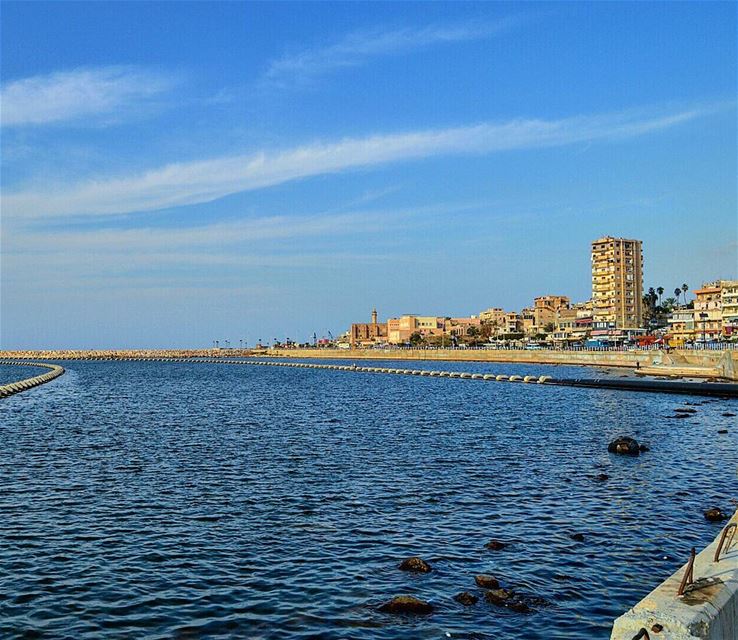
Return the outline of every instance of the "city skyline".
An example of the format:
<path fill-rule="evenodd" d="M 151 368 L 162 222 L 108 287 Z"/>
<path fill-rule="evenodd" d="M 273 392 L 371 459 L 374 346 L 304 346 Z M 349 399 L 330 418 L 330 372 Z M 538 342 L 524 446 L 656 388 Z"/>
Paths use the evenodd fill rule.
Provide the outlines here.
<path fill-rule="evenodd" d="M 309 339 L 313 334 L 340 333 L 376 306 L 387 316 L 413 311 L 467 316 L 494 305 L 521 310 L 536 296 L 557 292 L 579 302 L 591 298 L 590 242 L 605 235 L 643 240 L 644 290 L 736 278 L 736 7 L 730 4 L 603 5 L 599 4 L 329 5 L 4 3 L 2 30 L 2 267 L 0 348 L 168 347 L 209 346 L 213 339 Z"/>

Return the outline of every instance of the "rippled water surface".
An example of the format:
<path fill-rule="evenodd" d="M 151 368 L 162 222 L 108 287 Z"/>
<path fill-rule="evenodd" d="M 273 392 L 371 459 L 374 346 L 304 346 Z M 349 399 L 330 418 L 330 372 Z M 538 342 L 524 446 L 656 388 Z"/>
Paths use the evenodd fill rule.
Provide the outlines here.
<path fill-rule="evenodd" d="M 708 544 L 721 526 L 705 522 L 701 511 L 714 504 L 728 511 L 737 492 L 738 426 L 722 412 L 738 413 L 736 401 L 599 390 L 289 368 L 143 362 L 69 362 L 66 375 L 42 387 L 0 401 L 0 638 L 331 638 L 608 639 L 611 622 L 685 562 L 690 547 Z M 505 585 L 548 602 L 526 616 L 482 602 L 466 609 L 451 598 L 460 591 L 475 591 L 474 576 L 481 572 L 495 574 Z M 582 375 L 574 368 L 436 362 L 428 367 L 477 372 Z M 434 603 L 433 615 L 397 618 L 377 611 L 377 605 L 396 594 L 412 594 Z M 609 456 L 606 443 L 620 434 L 634 435 L 652 448 L 638 459 Z M 411 575 L 397 570 L 400 560 L 419 554 L 435 568 L 429 575 Z M 686 402 L 698 403 L 693 418 L 678 420 L 668 417 Z M 502 551 L 488 551 L 483 545 L 493 537 L 511 544 Z M 31 370 L 7 367 L 0 370 L 5 382 Z"/>

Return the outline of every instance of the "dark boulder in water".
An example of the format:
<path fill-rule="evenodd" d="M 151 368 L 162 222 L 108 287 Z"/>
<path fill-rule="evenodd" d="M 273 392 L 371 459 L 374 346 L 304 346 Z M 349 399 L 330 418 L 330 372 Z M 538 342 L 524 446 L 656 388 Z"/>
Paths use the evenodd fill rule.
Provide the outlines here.
<path fill-rule="evenodd" d="M 582 542 L 586 539 L 585 538 L 584 534 L 580 533 L 574 533 L 569 535 L 570 538 L 575 541 Z"/>
<path fill-rule="evenodd" d="M 603 482 L 609 479 L 609 477 L 608 475 L 604 473 L 599 473 L 595 478 L 597 481 L 602 482 Z"/>
<path fill-rule="evenodd" d="M 418 573 L 427 573 L 432 571 L 432 567 L 420 557 L 411 557 L 402 561 L 399 566 L 399 570 Z"/>
<path fill-rule="evenodd" d="M 495 589 L 499 588 L 499 581 L 491 575 L 483 574 L 475 576 L 475 583 L 480 587 L 488 589 Z"/>
<path fill-rule="evenodd" d="M 498 540 L 493 539 L 484 545 L 488 550 L 498 551 L 503 549 L 507 547 L 507 543 L 502 542 Z"/>
<path fill-rule="evenodd" d="M 643 444 L 640 444 L 639 447 L 640 452 L 646 452 L 650 451 L 650 449 L 647 445 Z"/>
<path fill-rule="evenodd" d="M 725 412 L 721 414 L 723 415 L 721 416 L 726 417 L 734 417 L 737 415 L 734 413 L 729 412 Z"/>
<path fill-rule="evenodd" d="M 433 607 L 430 603 L 411 596 L 397 596 L 379 606 L 379 611 L 386 613 L 397 614 L 418 614 L 423 615 L 432 613 Z"/>
<path fill-rule="evenodd" d="M 532 611 L 530 607 L 523 601 L 517 600 L 513 600 L 505 605 L 509 609 L 518 613 L 531 613 Z"/>
<path fill-rule="evenodd" d="M 616 454 L 638 456 L 640 453 L 639 443 L 634 439 L 630 437 L 623 436 L 612 441 L 608 446 L 608 452 Z"/>
<path fill-rule="evenodd" d="M 704 514 L 705 519 L 711 522 L 717 522 L 725 520 L 730 517 L 719 508 L 714 507 L 705 511 Z"/>
<path fill-rule="evenodd" d="M 509 591 L 503 588 L 496 588 L 485 592 L 485 600 L 491 604 L 500 605 L 505 605 L 512 598 L 513 594 Z"/>
<path fill-rule="evenodd" d="M 454 600 L 465 606 L 472 606 L 478 602 L 478 597 L 468 592 L 461 592 L 453 597 Z"/>
<path fill-rule="evenodd" d="M 504 588 L 499 588 L 485 592 L 485 600 L 489 603 L 498 606 L 502 606 L 518 613 L 530 613 L 532 610 L 524 598 L 520 597 L 512 591 Z"/>

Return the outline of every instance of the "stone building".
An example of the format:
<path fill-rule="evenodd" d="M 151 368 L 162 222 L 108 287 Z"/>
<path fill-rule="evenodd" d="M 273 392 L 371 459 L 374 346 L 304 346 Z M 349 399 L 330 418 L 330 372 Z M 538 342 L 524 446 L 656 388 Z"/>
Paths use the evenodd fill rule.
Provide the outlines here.
<path fill-rule="evenodd" d="M 379 323 L 376 308 L 371 312 L 371 323 L 364 323 L 352 324 L 349 337 L 351 348 L 357 348 L 369 346 L 387 341 L 388 333 L 388 323 Z"/>

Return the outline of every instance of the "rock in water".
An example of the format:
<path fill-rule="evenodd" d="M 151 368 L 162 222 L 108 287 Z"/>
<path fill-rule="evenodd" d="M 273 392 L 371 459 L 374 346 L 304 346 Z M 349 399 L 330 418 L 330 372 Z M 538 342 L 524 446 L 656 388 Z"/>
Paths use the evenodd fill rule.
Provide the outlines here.
<path fill-rule="evenodd" d="M 497 589 L 499 586 L 499 581 L 491 575 L 484 574 L 480 574 L 475 577 L 475 581 L 477 585 L 483 588 L 490 589 Z"/>
<path fill-rule="evenodd" d="M 485 598 L 488 603 L 498 606 L 505 607 L 518 613 L 530 613 L 532 610 L 528 604 L 521 598 L 517 596 L 511 591 L 501 588 L 492 590 L 485 592 Z"/>
<path fill-rule="evenodd" d="M 411 557 L 402 561 L 399 566 L 399 570 L 419 573 L 427 573 L 432 571 L 432 567 L 420 557 Z"/>
<path fill-rule="evenodd" d="M 582 542 L 586 539 L 585 538 L 584 534 L 580 533 L 574 533 L 569 535 L 570 538 L 575 541 Z"/>
<path fill-rule="evenodd" d="M 608 452 L 616 454 L 638 456 L 640 453 L 639 443 L 634 439 L 630 437 L 623 436 L 611 442 L 608 446 Z"/>
<path fill-rule="evenodd" d="M 397 614 L 430 614 L 433 610 L 433 606 L 427 602 L 412 596 L 397 596 L 379 606 L 379 611 L 386 613 Z"/>
<path fill-rule="evenodd" d="M 492 604 L 499 605 L 506 605 L 509 600 L 511 599 L 512 595 L 509 591 L 503 588 L 499 588 L 490 590 L 485 593 L 485 597 L 486 601 Z"/>
<path fill-rule="evenodd" d="M 478 600 L 478 597 L 468 592 L 461 592 L 453 597 L 455 601 L 460 603 L 465 606 L 470 606 L 476 604 Z"/>
<path fill-rule="evenodd" d="M 704 514 L 705 519 L 711 522 L 718 522 L 729 518 L 721 509 L 717 508 L 712 508 L 705 511 Z"/>
<path fill-rule="evenodd" d="M 518 613 L 523 613 L 527 614 L 532 612 L 531 608 L 524 602 L 515 600 L 505 604 L 509 609 Z"/>
<path fill-rule="evenodd" d="M 483 546 L 490 550 L 496 551 L 504 549 L 508 544 L 497 540 L 491 540 Z"/>

